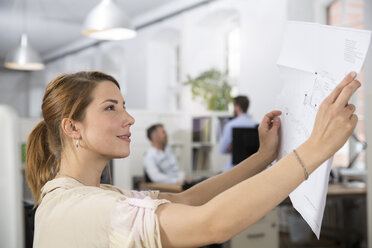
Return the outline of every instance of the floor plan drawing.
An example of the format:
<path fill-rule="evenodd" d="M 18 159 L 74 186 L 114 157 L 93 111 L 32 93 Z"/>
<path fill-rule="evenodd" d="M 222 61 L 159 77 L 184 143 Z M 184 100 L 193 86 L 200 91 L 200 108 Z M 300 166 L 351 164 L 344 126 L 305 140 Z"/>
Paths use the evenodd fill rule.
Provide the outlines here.
<path fill-rule="evenodd" d="M 313 23 L 295 22 L 288 22 L 286 28 L 281 51 L 277 64 L 283 83 L 283 90 L 278 96 L 276 108 L 282 111 L 281 120 L 279 158 L 286 156 L 310 137 L 318 109 L 322 102 L 332 91 L 345 75 L 351 71 L 360 72 L 368 49 L 371 36 L 370 31 L 327 26 Z M 289 196 L 294 207 L 302 216 L 309 225 L 318 238 L 320 233 L 332 160 L 332 157 L 311 174 L 309 178 L 296 188 Z"/>

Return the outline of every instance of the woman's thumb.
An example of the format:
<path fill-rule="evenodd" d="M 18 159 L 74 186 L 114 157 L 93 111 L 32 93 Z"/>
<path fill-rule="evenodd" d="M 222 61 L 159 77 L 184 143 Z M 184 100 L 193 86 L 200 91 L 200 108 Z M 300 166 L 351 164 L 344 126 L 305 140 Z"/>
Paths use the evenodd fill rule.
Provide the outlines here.
<path fill-rule="evenodd" d="M 280 126 L 281 122 L 280 118 L 279 117 L 275 117 L 273 120 L 272 127 L 270 131 L 277 132 Z"/>

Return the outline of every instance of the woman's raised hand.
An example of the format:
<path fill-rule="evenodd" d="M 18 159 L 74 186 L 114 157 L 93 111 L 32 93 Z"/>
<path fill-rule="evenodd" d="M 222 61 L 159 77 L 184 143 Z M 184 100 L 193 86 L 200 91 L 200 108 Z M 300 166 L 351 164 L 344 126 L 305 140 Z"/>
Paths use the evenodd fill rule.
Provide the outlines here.
<path fill-rule="evenodd" d="M 319 108 L 312 133 L 307 142 L 311 142 L 313 147 L 318 147 L 321 156 L 324 156 L 325 159 L 331 156 L 342 147 L 351 135 L 357 123 L 358 119 L 354 113 L 355 109 L 355 105 L 347 103 L 354 93 L 361 85 L 356 79 L 356 72 L 350 72 L 322 103 Z"/>
<path fill-rule="evenodd" d="M 280 120 L 279 116 L 281 115 L 281 111 L 275 110 L 265 115 L 258 128 L 259 134 L 260 146 L 258 152 L 262 154 L 271 162 L 277 157 L 279 140 L 279 135 L 278 131 L 280 126 Z"/>

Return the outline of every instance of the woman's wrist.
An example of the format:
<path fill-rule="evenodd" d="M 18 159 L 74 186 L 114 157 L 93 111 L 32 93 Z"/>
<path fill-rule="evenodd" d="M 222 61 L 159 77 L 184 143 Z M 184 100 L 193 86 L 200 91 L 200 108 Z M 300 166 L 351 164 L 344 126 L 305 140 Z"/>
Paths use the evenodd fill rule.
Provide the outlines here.
<path fill-rule="evenodd" d="M 266 152 L 259 149 L 254 155 L 256 156 L 259 162 L 258 163 L 265 167 L 271 164 L 277 157 L 277 153 Z"/>
<path fill-rule="evenodd" d="M 327 148 L 314 141 L 310 139 L 306 141 L 296 149 L 296 152 L 303 162 L 308 173 L 310 174 L 319 167 L 322 163 L 328 159 L 331 155 Z"/>

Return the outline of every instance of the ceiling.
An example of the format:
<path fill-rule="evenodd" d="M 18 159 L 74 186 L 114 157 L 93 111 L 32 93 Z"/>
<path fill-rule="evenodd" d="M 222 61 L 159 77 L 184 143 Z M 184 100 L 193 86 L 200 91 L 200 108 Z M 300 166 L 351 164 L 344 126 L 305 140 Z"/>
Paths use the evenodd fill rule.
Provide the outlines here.
<path fill-rule="evenodd" d="M 0 0 L 0 61 L 3 61 L 8 51 L 18 45 L 22 29 L 22 6 L 25 6 L 25 23 L 24 27 L 29 37 L 29 41 L 34 49 L 38 51 L 43 57 L 78 40 L 83 38 L 81 31 L 84 19 L 92 8 L 100 2 L 100 0 Z M 177 0 L 116 0 L 116 2 L 128 15 L 132 19 L 171 2 L 175 2 Z"/>

